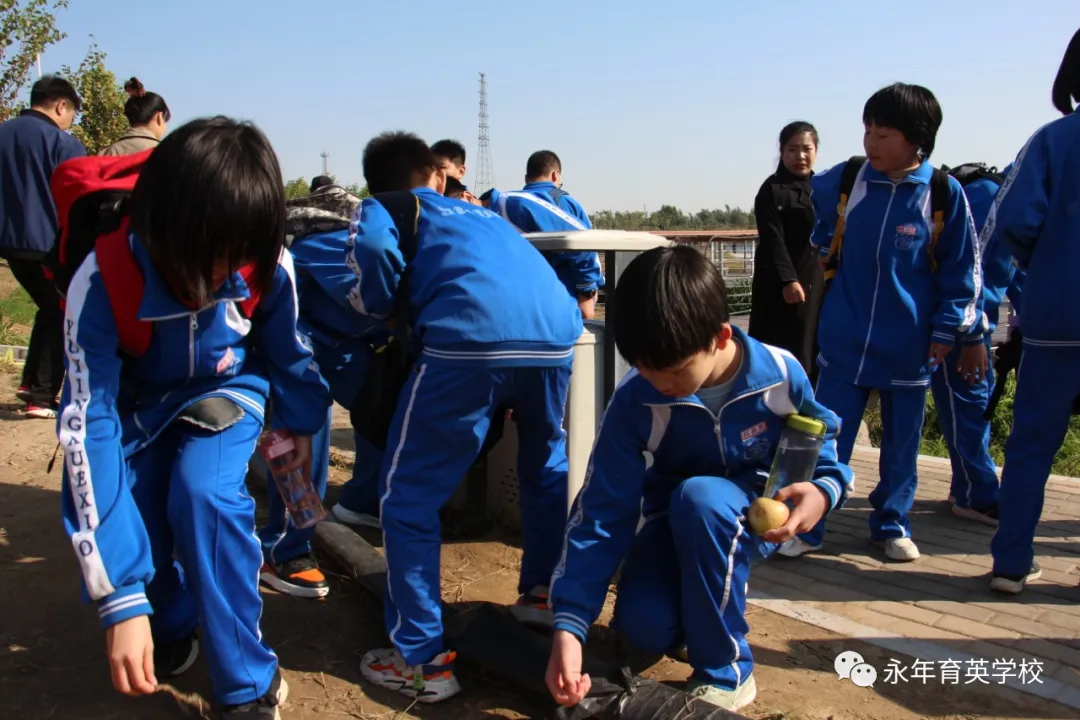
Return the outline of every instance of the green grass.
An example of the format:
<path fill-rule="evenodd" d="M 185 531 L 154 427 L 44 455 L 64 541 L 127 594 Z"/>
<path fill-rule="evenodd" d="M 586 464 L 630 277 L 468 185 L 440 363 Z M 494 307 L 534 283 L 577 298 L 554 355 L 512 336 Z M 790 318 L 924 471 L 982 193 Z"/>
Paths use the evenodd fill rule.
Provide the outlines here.
<path fill-rule="evenodd" d="M 28 342 L 36 311 L 36 307 L 27 293 L 20 287 L 16 287 L 4 297 L 0 298 L 0 345 L 12 345 L 25 346 Z"/>
<path fill-rule="evenodd" d="M 1000 468 L 1004 462 L 1004 449 L 1012 424 L 1015 383 L 1014 374 L 1010 374 L 1006 386 L 991 422 L 990 454 Z M 1080 477 L 1080 417 L 1073 417 L 1063 443 L 1055 458 L 1052 473 L 1072 477 Z M 932 395 L 928 393 L 924 426 L 920 449 L 921 454 L 939 457 L 948 457 L 948 450 L 939 425 L 938 415 Z M 876 409 L 867 412 L 865 417 L 873 446 L 879 447 L 882 435 L 880 410 Z"/>

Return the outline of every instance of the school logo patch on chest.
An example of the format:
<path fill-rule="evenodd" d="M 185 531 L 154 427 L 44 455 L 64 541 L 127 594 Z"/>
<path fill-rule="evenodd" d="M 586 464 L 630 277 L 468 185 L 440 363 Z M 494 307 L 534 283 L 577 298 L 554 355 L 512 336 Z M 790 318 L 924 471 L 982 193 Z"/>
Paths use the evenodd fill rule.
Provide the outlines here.
<path fill-rule="evenodd" d="M 216 371 L 218 375 L 229 373 L 237 363 L 237 359 L 231 348 L 227 348 L 226 352 L 218 362 L 216 367 Z"/>
<path fill-rule="evenodd" d="M 764 436 L 757 436 L 744 443 L 744 456 L 749 461 L 757 461 L 762 460 L 768 456 L 771 448 L 771 444 L 768 438 Z"/>
<path fill-rule="evenodd" d="M 740 432 L 740 440 L 744 443 L 766 431 L 767 427 L 766 423 L 761 422 Z"/>
<path fill-rule="evenodd" d="M 906 250 L 912 247 L 916 240 L 918 235 L 918 228 L 913 224 L 904 224 L 896 226 L 895 237 L 895 246 L 899 249 Z"/>

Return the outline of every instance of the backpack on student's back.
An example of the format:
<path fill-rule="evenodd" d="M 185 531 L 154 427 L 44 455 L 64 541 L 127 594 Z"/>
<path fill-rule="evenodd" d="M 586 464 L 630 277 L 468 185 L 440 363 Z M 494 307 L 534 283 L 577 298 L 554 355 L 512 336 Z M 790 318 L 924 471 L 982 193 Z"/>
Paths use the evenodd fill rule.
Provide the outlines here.
<path fill-rule="evenodd" d="M 973 182 L 983 179 L 989 179 L 1000 187 L 1004 182 L 1004 175 L 995 168 L 982 163 L 965 163 L 952 168 L 943 165 L 941 169 L 956 179 L 964 187 Z"/>
<path fill-rule="evenodd" d="M 129 243 L 129 207 L 130 197 L 142 168 L 153 149 L 135 154 L 118 156 L 88 156 L 68 160 L 57 167 L 51 179 L 51 189 L 57 212 L 59 231 L 54 247 L 45 259 L 45 267 L 60 295 L 62 308 L 66 308 L 72 280 L 90 253 L 95 251 L 99 273 L 110 300 L 121 351 L 137 358 L 149 348 L 153 330 L 152 322 L 140 320 L 137 315 L 145 289 L 145 280 Z M 259 301 L 258 293 L 252 288 L 250 299 L 239 304 L 240 312 L 249 319 Z M 253 267 L 245 266 L 239 271 L 246 280 L 252 275 Z"/>
<path fill-rule="evenodd" d="M 838 216 L 836 227 L 829 250 L 822 261 L 824 268 L 825 288 L 828 289 L 838 270 L 841 261 L 845 227 L 847 205 L 858 175 L 866 161 L 866 157 L 854 156 L 848 160 L 842 171 L 840 187 L 840 197 L 837 210 Z M 948 174 L 941 169 L 933 168 L 929 189 L 932 221 L 931 239 L 927 249 L 929 253 L 932 271 L 937 271 L 936 246 L 944 226 L 945 212 L 949 202 L 949 189 Z"/>

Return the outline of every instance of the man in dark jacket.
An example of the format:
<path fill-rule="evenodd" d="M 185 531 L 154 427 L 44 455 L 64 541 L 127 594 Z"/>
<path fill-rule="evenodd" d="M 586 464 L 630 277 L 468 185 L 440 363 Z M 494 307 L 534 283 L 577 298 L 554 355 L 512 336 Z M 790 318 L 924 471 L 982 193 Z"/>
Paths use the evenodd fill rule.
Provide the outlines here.
<path fill-rule="evenodd" d="M 56 211 L 50 189 L 50 179 L 55 168 L 63 161 L 87 154 L 83 145 L 68 133 L 81 107 L 81 100 L 70 82 L 55 76 L 44 76 L 33 85 L 30 96 L 30 108 L 0 126 L 0 256 L 6 260 L 15 278 L 38 307 L 18 396 L 27 403 L 27 417 L 52 418 L 56 417 L 56 401 L 64 376 L 62 335 L 63 317 L 55 288 L 44 272 L 42 261 L 54 245 L 57 232 Z"/>

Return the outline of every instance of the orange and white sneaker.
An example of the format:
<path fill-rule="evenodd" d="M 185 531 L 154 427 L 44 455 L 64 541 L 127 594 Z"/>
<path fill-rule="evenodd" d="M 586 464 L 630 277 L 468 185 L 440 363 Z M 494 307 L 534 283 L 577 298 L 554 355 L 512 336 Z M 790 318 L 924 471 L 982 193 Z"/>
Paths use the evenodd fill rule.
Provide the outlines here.
<path fill-rule="evenodd" d="M 545 586 L 535 586 L 532 590 L 519 596 L 518 600 L 510 608 L 510 612 L 518 621 L 528 625 L 544 627 L 551 627 L 553 623 L 553 613 L 548 604 L 549 600 L 549 588 Z"/>
<path fill-rule="evenodd" d="M 328 595 L 330 588 L 325 576 L 318 566 L 313 556 L 309 552 L 276 565 L 265 562 L 260 573 L 261 583 L 279 592 L 302 598 L 322 598 Z"/>
<path fill-rule="evenodd" d="M 362 661 L 361 671 L 364 678 L 370 682 L 383 688 L 397 691 L 422 703 L 435 703 L 449 698 L 459 693 L 461 688 L 454 674 L 455 651 L 446 651 L 438 655 L 427 664 L 408 666 L 399 651 L 395 648 L 370 651 L 365 654 Z"/>

